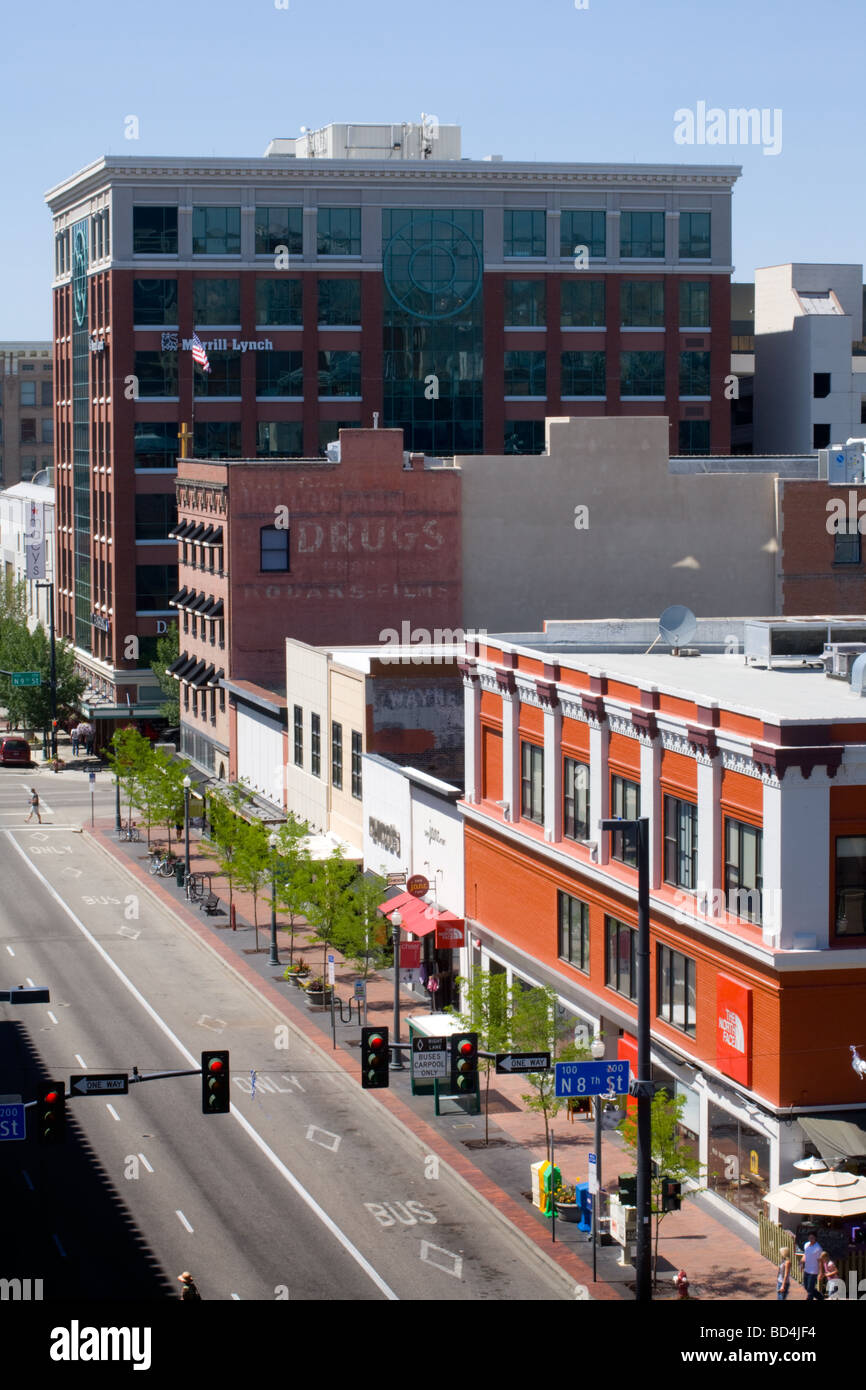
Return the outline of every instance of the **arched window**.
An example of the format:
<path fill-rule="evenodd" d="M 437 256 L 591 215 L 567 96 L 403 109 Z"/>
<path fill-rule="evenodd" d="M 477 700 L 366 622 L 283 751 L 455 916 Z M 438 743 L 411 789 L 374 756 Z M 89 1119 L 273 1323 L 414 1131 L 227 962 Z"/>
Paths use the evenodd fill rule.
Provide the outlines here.
<path fill-rule="evenodd" d="M 290 553 L 289 542 L 290 532 L 288 527 L 267 526 L 260 529 L 260 570 L 265 571 L 288 571 L 290 567 Z"/>

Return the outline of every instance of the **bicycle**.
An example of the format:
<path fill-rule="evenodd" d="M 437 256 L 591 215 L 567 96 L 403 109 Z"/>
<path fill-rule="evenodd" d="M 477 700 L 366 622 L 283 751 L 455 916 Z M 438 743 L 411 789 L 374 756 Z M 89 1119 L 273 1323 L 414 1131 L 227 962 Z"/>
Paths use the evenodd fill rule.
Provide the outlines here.
<path fill-rule="evenodd" d="M 185 884 L 185 889 L 187 900 L 193 902 L 200 900 L 204 894 L 203 875 L 199 874 L 191 873 L 186 877 Z"/>
<path fill-rule="evenodd" d="M 172 877 L 175 871 L 176 857 L 172 855 L 170 851 L 164 847 L 154 847 L 151 851 L 151 859 L 149 867 L 150 874 L 155 876 Z"/>
<path fill-rule="evenodd" d="M 139 842 L 141 838 L 140 833 L 135 823 L 131 822 L 124 823 L 118 833 L 118 838 L 123 841 Z"/>

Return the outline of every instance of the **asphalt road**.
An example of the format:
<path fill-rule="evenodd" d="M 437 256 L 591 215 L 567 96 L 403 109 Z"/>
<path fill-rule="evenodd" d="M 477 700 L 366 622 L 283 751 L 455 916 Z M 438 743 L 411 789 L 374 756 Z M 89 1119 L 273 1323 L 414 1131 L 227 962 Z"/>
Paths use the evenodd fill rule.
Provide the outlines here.
<path fill-rule="evenodd" d="M 0 1006 L 0 1093 L 33 1097 L 38 1077 L 69 1081 L 71 1075 L 198 1068 L 202 1048 L 230 1049 L 233 1105 L 231 1116 L 202 1116 L 198 1075 L 132 1084 L 128 1095 L 89 1095 L 68 1102 L 69 1134 L 65 1146 L 47 1148 L 30 1141 L 0 1143 L 3 1190 L 9 1196 L 0 1277 L 43 1278 L 45 1297 L 156 1298 L 177 1295 L 176 1274 L 191 1269 L 205 1299 L 276 1300 L 571 1300 L 575 1289 L 444 1166 L 429 1163 L 420 1143 L 268 1005 L 127 873 L 74 829 L 89 810 L 89 788 L 81 775 L 38 776 L 44 825 L 24 826 L 28 773 L 0 772 L 0 987 L 31 981 L 51 988 L 50 1005 Z M 108 777 L 97 789 L 104 817 L 114 800 Z"/>

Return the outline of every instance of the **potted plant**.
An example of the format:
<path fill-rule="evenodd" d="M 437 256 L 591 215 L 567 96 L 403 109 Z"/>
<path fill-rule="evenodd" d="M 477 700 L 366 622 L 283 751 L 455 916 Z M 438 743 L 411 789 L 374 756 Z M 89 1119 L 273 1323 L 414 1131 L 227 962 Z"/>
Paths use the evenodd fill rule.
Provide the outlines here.
<path fill-rule="evenodd" d="M 333 991 L 331 987 L 322 977 L 318 976 L 309 980 L 303 987 L 305 992 L 308 1004 L 311 1008 L 315 1007 L 330 1006 Z"/>
<path fill-rule="evenodd" d="M 292 982 L 296 988 L 300 988 L 303 982 L 309 978 L 310 972 L 310 968 L 307 962 L 301 957 L 297 962 L 289 964 L 284 971 L 283 978 Z"/>
<path fill-rule="evenodd" d="M 554 1188 L 553 1199 L 558 1219 L 568 1222 L 579 1223 L 581 1214 L 580 1206 L 576 1197 L 575 1184 L 565 1183 Z"/>

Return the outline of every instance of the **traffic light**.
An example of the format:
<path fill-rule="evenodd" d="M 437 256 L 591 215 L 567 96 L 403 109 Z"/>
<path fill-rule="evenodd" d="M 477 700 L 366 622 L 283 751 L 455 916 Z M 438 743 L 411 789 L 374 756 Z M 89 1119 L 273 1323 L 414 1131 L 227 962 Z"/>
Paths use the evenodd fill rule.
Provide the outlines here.
<path fill-rule="evenodd" d="M 636 1198 L 637 1180 L 636 1175 L 620 1175 L 618 1179 L 618 1192 L 620 1203 L 625 1206 L 636 1206 Z"/>
<path fill-rule="evenodd" d="M 50 1081 L 38 1084 L 37 1092 L 36 1115 L 36 1138 L 39 1143 L 48 1144 L 64 1143 L 66 1130 L 65 1091 L 63 1082 Z"/>
<path fill-rule="evenodd" d="M 201 1052 L 202 1094 L 202 1112 L 207 1115 L 225 1114 L 230 1112 L 230 1079 L 229 1052 L 225 1050 Z"/>
<path fill-rule="evenodd" d="M 362 1031 L 361 1046 L 361 1062 L 362 1066 L 361 1079 L 363 1088 L 387 1088 L 389 1084 L 389 1031 L 387 1027 L 363 1027 Z"/>
<path fill-rule="evenodd" d="M 676 1211 L 681 1208 L 681 1182 L 668 1177 L 661 1177 L 661 1206 L 662 1212 Z"/>
<path fill-rule="evenodd" d="M 451 1036 L 451 1082 L 453 1091 L 463 1094 L 473 1093 L 477 1087 L 478 1064 L 478 1035 L 474 1031 Z"/>

